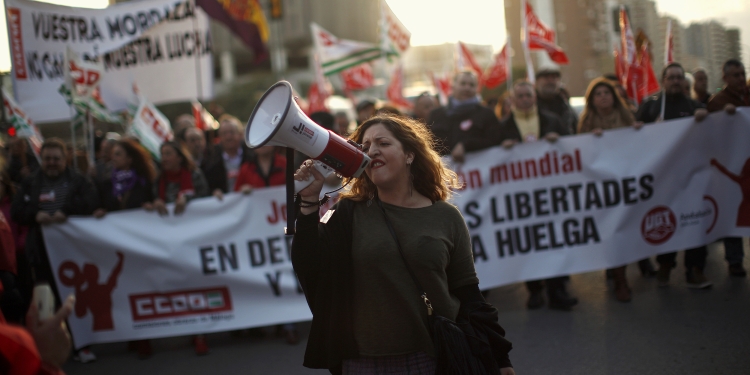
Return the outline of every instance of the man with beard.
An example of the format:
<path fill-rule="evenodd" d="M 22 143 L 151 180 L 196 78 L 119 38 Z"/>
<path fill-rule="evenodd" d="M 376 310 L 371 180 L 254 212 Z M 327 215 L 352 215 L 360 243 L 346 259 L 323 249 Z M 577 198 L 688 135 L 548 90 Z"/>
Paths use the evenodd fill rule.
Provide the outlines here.
<path fill-rule="evenodd" d="M 709 114 L 701 103 L 686 96 L 683 89 L 685 78 L 685 71 L 679 63 L 671 63 L 664 68 L 662 75 L 662 92 L 646 100 L 641 106 L 636 116 L 636 120 L 648 123 L 686 117 L 694 116 L 696 122 L 702 121 Z M 685 250 L 685 262 L 687 284 L 691 288 L 709 288 L 712 284 L 703 273 L 707 255 L 707 246 L 702 246 Z M 668 286 L 671 271 L 675 264 L 677 252 L 657 255 L 657 261 L 660 265 L 657 273 L 658 285 L 662 287 Z M 664 105 L 664 115 L 661 114 L 662 105 Z"/>

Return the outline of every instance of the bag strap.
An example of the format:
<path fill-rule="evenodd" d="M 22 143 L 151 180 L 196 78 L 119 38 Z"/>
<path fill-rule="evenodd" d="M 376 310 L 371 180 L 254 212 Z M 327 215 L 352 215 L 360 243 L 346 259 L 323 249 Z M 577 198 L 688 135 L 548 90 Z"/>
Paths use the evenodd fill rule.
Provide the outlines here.
<path fill-rule="evenodd" d="M 420 297 L 423 301 L 427 307 L 428 315 L 431 316 L 433 312 L 433 309 L 430 301 L 428 298 L 424 288 L 422 287 L 408 263 L 403 252 L 402 248 L 391 223 L 379 198 L 375 198 L 382 212 L 386 222 L 388 228 L 396 244 L 402 259 L 412 279 L 420 292 Z"/>

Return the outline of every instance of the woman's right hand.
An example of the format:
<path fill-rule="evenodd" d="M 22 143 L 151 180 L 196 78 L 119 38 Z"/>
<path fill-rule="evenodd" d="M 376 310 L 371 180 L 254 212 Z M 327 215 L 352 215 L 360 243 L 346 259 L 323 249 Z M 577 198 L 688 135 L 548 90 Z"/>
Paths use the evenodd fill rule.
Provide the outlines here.
<path fill-rule="evenodd" d="M 323 187 L 324 181 L 325 180 L 323 175 L 313 167 L 313 161 L 308 159 L 300 167 L 294 174 L 294 179 L 297 181 L 302 181 L 306 180 L 311 176 L 315 179 L 305 188 L 298 192 L 300 199 L 307 202 L 317 202 Z M 317 207 L 302 207 L 301 210 L 303 214 L 308 214 L 317 211 Z"/>
<path fill-rule="evenodd" d="M 164 201 L 160 199 L 156 199 L 153 204 L 153 208 L 157 211 L 159 215 L 164 216 L 168 214 L 165 203 Z"/>

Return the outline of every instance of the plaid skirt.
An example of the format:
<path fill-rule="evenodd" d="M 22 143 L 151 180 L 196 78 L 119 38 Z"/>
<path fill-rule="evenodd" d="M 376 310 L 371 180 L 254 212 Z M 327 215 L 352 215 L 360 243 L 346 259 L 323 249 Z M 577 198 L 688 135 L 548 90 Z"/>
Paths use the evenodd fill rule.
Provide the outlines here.
<path fill-rule="evenodd" d="M 343 361 L 343 374 L 366 375 L 434 375 L 436 371 L 436 360 L 423 352 L 419 352 L 405 355 L 376 357 L 364 357 Z"/>

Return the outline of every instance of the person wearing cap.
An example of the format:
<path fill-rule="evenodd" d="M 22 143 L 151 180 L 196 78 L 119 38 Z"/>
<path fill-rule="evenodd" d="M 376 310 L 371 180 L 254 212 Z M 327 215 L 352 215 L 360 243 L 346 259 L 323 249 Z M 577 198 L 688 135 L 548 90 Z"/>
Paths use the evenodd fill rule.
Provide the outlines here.
<path fill-rule="evenodd" d="M 357 124 L 358 126 L 371 117 L 375 114 L 376 110 L 376 100 L 372 99 L 364 99 L 358 103 L 356 107 L 357 115 Z"/>
<path fill-rule="evenodd" d="M 455 162 L 463 162 L 465 153 L 485 149 L 500 144 L 500 123 L 492 110 L 482 105 L 477 94 L 478 82 L 476 74 L 472 71 L 468 70 L 457 73 L 452 83 L 452 93 L 447 106 L 437 108 L 431 112 L 427 122 L 437 141 L 437 150 L 441 156 L 450 154 Z"/>
<path fill-rule="evenodd" d="M 568 97 L 562 94 L 561 90 L 562 88 L 560 70 L 555 65 L 541 68 L 536 74 L 536 81 L 535 85 L 537 93 L 537 105 L 539 109 L 554 113 L 560 117 L 569 134 L 575 134 L 577 129 L 578 121 L 578 117 L 575 111 L 570 105 L 568 101 Z"/>

